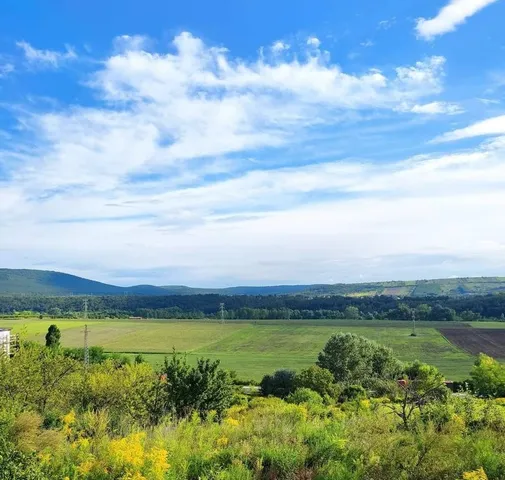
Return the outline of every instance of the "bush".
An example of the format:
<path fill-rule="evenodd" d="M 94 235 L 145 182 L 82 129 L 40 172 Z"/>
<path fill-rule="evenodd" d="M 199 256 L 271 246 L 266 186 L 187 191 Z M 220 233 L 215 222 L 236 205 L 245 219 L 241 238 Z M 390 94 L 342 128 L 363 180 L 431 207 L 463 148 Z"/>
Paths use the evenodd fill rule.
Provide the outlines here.
<path fill-rule="evenodd" d="M 295 404 L 299 404 L 306 403 L 312 405 L 323 405 L 323 398 L 316 392 L 308 388 L 300 388 L 286 397 L 286 402 Z"/>
<path fill-rule="evenodd" d="M 313 365 L 297 374 L 295 380 L 295 388 L 306 388 L 316 392 L 322 397 L 327 396 L 333 398 L 337 398 L 340 390 L 340 387 L 335 383 L 333 375 L 329 370 L 320 367 L 316 365 Z"/>
<path fill-rule="evenodd" d="M 221 362 L 199 359 L 195 367 L 190 367 L 185 358 L 181 359 L 178 355 L 174 354 L 169 362 L 166 358 L 165 365 L 161 373 L 164 378 L 162 384 L 163 400 L 166 411 L 179 418 L 189 417 L 196 411 L 204 419 L 210 411 L 215 411 L 219 419 L 222 414 L 232 403 L 234 391 L 228 372 L 218 367 Z"/>
<path fill-rule="evenodd" d="M 7 442 L 6 439 L 0 437 L 0 480 L 50 480 L 42 471 L 41 466 L 34 454 L 28 453 L 23 453 L 15 449 L 13 445 Z"/>
<path fill-rule="evenodd" d="M 272 395 L 283 399 L 295 390 L 295 383 L 296 373 L 290 370 L 278 370 L 272 375 L 265 375 L 260 383 L 261 395 L 268 396 Z"/>
<path fill-rule="evenodd" d="M 339 402 L 343 403 L 345 402 L 359 400 L 367 398 L 367 393 L 365 389 L 360 385 L 348 385 L 343 388 L 341 393 L 339 397 Z"/>

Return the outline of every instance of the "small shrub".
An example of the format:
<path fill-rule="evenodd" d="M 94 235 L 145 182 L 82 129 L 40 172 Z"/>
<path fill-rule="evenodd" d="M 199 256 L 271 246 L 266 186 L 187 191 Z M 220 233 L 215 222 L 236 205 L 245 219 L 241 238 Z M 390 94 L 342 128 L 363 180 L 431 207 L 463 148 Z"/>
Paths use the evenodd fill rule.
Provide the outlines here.
<path fill-rule="evenodd" d="M 308 388 L 299 388 L 286 397 L 286 402 L 296 404 L 301 404 L 305 403 L 311 405 L 323 405 L 323 398 L 316 392 Z"/>
<path fill-rule="evenodd" d="M 344 387 L 339 397 L 339 402 L 343 403 L 351 401 L 364 399 L 367 397 L 367 393 L 365 389 L 360 385 L 349 385 Z"/>

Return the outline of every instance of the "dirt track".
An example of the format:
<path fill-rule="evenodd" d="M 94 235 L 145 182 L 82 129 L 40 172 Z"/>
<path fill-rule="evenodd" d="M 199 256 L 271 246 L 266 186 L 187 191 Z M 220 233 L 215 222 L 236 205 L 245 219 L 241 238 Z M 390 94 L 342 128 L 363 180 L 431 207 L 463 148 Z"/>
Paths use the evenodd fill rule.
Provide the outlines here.
<path fill-rule="evenodd" d="M 448 340 L 455 345 L 471 354 L 477 355 L 481 352 L 496 358 L 505 358 L 505 329 L 488 329 L 466 328 L 439 328 L 440 333 Z"/>

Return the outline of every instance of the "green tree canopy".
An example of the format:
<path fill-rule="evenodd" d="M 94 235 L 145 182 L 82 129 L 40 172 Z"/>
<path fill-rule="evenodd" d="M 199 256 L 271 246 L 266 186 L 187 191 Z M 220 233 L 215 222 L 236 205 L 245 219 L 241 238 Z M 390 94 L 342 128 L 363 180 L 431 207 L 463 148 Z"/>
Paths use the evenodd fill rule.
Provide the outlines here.
<path fill-rule="evenodd" d="M 328 395 L 334 399 L 337 395 L 339 389 L 335 382 L 333 374 L 328 370 L 317 365 L 313 365 L 305 369 L 304 369 L 297 374 L 295 380 L 295 387 L 298 389 L 303 388 L 312 390 L 322 396 Z"/>
<path fill-rule="evenodd" d="M 505 397 L 505 367 L 491 357 L 484 354 L 480 354 L 472 368 L 471 375 L 475 392 L 479 395 L 487 397 Z"/>
<path fill-rule="evenodd" d="M 207 359 L 199 359 L 195 367 L 189 366 L 185 358 L 174 354 L 170 360 L 165 359 L 165 365 L 161 372 L 163 380 L 162 386 L 163 400 L 166 410 L 179 418 L 190 416 L 195 410 L 203 419 L 211 410 L 216 411 L 218 418 L 231 405 L 233 394 L 233 388 L 230 376 L 227 372 L 219 367 L 220 362 Z"/>
<path fill-rule="evenodd" d="M 61 333 L 57 325 L 53 324 L 48 329 L 48 331 L 45 337 L 46 343 L 46 347 L 55 348 L 59 347 L 60 343 Z"/>
<path fill-rule="evenodd" d="M 295 381 L 296 375 L 294 371 L 283 369 L 274 372 L 274 375 L 265 375 L 260 384 L 261 391 L 264 396 L 274 395 L 283 399 L 295 390 Z"/>
<path fill-rule="evenodd" d="M 328 370 L 333 374 L 335 381 L 342 382 L 360 383 L 371 378 L 389 379 L 397 377 L 401 372 L 401 364 L 393 355 L 392 350 L 364 337 L 349 333 L 339 333 L 332 335 L 319 355 L 317 365 Z"/>

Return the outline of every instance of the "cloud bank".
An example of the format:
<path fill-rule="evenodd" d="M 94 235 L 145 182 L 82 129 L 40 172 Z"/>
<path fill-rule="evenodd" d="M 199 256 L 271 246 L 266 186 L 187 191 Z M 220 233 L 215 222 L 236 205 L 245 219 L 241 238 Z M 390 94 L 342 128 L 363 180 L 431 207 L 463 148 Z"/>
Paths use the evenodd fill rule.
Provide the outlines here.
<path fill-rule="evenodd" d="M 94 106 L 74 105 L 55 110 L 20 114 L 25 134 L 0 150 L 2 169 L 0 180 L 0 262 L 8 267 L 54 268 L 118 283 L 143 282 L 209 285 L 349 281 L 477 273 L 483 265 L 492 269 L 504 266 L 505 228 L 495 220 L 505 205 L 503 156 L 505 147 L 497 140 L 463 152 L 431 152 L 384 161 L 355 155 L 366 137 L 377 150 L 380 128 L 391 128 L 390 144 L 397 135 L 393 122 L 421 121 L 428 115 L 456 114 L 459 106 L 433 98 L 442 94 L 445 58 L 433 56 L 382 71 L 345 72 L 311 41 L 303 52 L 273 46 L 271 54 L 248 60 L 235 57 L 226 48 L 210 46 L 187 32 L 176 36 L 169 51 L 150 51 L 144 39 L 122 37 L 114 42 L 114 50 L 84 82 L 98 100 Z M 361 124 L 373 131 L 367 138 Z M 334 144 L 339 134 L 346 142 Z"/>

